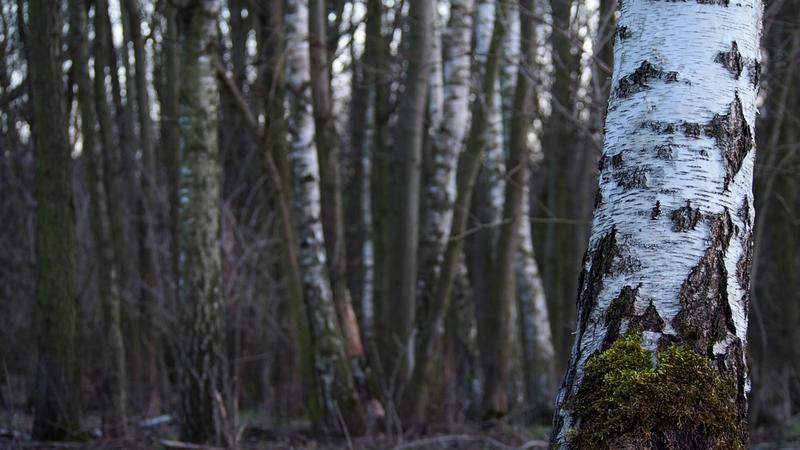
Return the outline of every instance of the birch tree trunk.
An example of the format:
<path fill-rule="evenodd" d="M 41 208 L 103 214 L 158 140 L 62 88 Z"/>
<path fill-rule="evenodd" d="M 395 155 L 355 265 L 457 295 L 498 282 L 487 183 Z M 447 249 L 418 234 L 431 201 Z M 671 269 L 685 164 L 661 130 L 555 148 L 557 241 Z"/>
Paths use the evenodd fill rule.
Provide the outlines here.
<path fill-rule="evenodd" d="M 212 0 L 179 6 L 177 18 L 181 45 L 180 87 L 181 107 L 179 123 L 183 140 L 180 188 L 180 277 L 179 286 L 181 317 L 184 323 L 185 337 L 180 357 L 179 409 L 181 439 L 193 442 L 205 442 L 219 437 L 221 424 L 215 417 L 218 406 L 214 399 L 223 393 L 224 347 L 224 314 L 221 285 L 220 217 L 221 175 L 217 132 L 220 101 L 213 61 L 217 52 L 219 2 Z"/>
<path fill-rule="evenodd" d="M 723 1 L 682 3 L 662 2 L 622 2 L 599 183 L 590 244 L 584 260 L 579 292 L 577 332 L 569 366 L 557 400 L 552 440 L 556 447 L 581 448 L 607 447 L 742 448 L 746 445 L 746 418 L 749 383 L 744 360 L 752 253 L 754 132 L 762 9 L 761 0 L 733 2 Z"/>
<path fill-rule="evenodd" d="M 484 310 L 485 316 L 485 326 L 481 357 L 485 379 L 485 385 L 482 410 L 484 417 L 502 416 L 508 411 L 510 366 L 514 327 L 511 315 L 515 293 L 514 264 L 517 248 L 524 187 L 527 180 L 529 147 L 528 135 L 531 125 L 531 114 L 532 108 L 531 95 L 532 83 L 524 69 L 533 66 L 535 46 L 530 43 L 534 30 L 532 16 L 526 14 L 516 16 L 523 19 L 518 30 L 521 44 L 519 62 L 520 74 L 517 78 L 510 119 L 508 170 L 500 227 L 491 272 L 489 298 Z M 523 0 L 519 6 L 520 11 L 531 11 L 533 1 Z M 514 29 L 509 25 L 509 33 Z"/>
<path fill-rule="evenodd" d="M 430 296 L 447 241 L 452 221 L 456 184 L 456 169 L 469 119 L 470 61 L 470 46 L 472 31 L 473 0 L 455 0 L 450 7 L 450 17 L 444 33 L 444 105 L 442 121 L 433 138 L 431 177 L 427 184 L 425 192 L 425 203 L 427 207 L 423 212 L 423 222 L 420 240 L 420 294 L 425 304 Z"/>
<path fill-rule="evenodd" d="M 59 440 L 76 436 L 80 428 L 78 357 L 76 350 L 77 290 L 75 275 L 75 232 L 70 179 L 71 163 L 61 66 L 61 31 L 62 27 L 61 2 L 54 0 L 30 3 L 29 16 L 31 33 L 29 42 L 28 65 L 30 71 L 33 118 L 35 122 L 35 172 L 37 205 L 35 295 L 36 339 L 38 353 L 33 398 L 34 413 L 32 437 L 42 440 Z"/>
<path fill-rule="evenodd" d="M 310 18 L 311 80 L 315 128 L 315 140 L 320 162 L 320 181 L 322 189 L 322 220 L 325 238 L 327 260 L 333 296 L 345 340 L 347 355 L 359 366 L 363 364 L 364 351 L 358 323 L 347 286 L 347 278 L 345 234 L 340 158 L 339 138 L 334 122 L 327 49 L 326 35 L 327 12 L 324 0 L 310 0 Z"/>
<path fill-rule="evenodd" d="M 552 399 L 555 392 L 555 357 L 548 308 L 544 288 L 535 257 L 530 224 L 530 183 L 526 178 L 523 188 L 522 208 L 515 266 L 516 277 L 515 279 L 520 340 L 522 349 L 522 360 L 525 383 L 525 407 L 531 410 L 531 417 L 538 423 L 552 416 Z"/>
<path fill-rule="evenodd" d="M 291 146 L 289 154 L 293 175 L 294 215 L 299 250 L 298 259 L 302 277 L 303 292 L 314 343 L 315 363 L 320 391 L 325 426 L 332 430 L 341 429 L 341 417 L 350 433 L 361 433 L 364 427 L 364 418 L 353 380 L 327 274 L 325 245 L 321 220 L 319 166 L 316 146 L 314 141 L 315 131 L 310 84 L 309 21 L 308 0 L 293 0 L 288 4 L 285 17 L 286 31 L 286 75 L 287 97 L 289 108 L 288 123 Z"/>
<path fill-rule="evenodd" d="M 495 98 L 493 94 L 498 72 L 498 65 L 501 45 L 505 29 L 504 20 L 506 1 L 501 1 L 498 6 L 500 13 L 496 16 L 480 94 L 472 103 L 472 120 L 465 150 L 459 161 L 457 177 L 456 195 L 450 232 L 447 240 L 440 271 L 429 306 L 430 315 L 421 331 L 419 345 L 420 355 L 405 395 L 402 408 L 405 416 L 413 421 L 420 421 L 424 419 L 427 393 L 426 388 L 434 367 L 436 351 L 440 347 L 445 329 L 445 321 L 453 292 L 454 283 L 462 256 L 464 237 L 473 191 L 479 168 L 484 147 L 484 131 L 487 125 L 488 115 Z"/>

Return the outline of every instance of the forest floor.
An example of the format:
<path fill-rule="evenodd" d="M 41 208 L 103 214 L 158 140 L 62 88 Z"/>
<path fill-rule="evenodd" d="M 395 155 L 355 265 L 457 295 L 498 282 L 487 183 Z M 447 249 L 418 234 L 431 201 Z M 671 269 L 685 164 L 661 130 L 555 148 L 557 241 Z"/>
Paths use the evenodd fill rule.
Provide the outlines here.
<path fill-rule="evenodd" d="M 488 428 L 477 424 L 461 424 L 456 426 L 433 429 L 423 434 L 410 432 L 400 438 L 383 434 L 354 438 L 317 436 L 301 426 L 272 426 L 263 419 L 255 415 L 248 415 L 241 421 L 247 424 L 239 428 L 240 434 L 237 448 L 241 450 L 442 450 L 532 450 L 547 449 L 548 429 L 545 425 L 529 427 L 500 422 Z M 110 438 L 101 436 L 98 427 L 100 418 L 90 415 L 83 420 L 88 430 L 88 437 L 83 442 L 53 443 L 32 441 L 29 434 L 32 419 L 29 415 L 0 408 L 0 449 L 38 450 L 42 449 L 85 450 L 138 449 L 193 450 L 223 450 L 223 447 L 185 445 L 177 441 L 177 428 L 172 416 L 159 416 L 140 420 L 130 428 L 127 438 Z M 800 450 L 800 416 L 790 423 L 780 428 L 761 429 L 753 432 L 751 438 L 751 450 Z"/>

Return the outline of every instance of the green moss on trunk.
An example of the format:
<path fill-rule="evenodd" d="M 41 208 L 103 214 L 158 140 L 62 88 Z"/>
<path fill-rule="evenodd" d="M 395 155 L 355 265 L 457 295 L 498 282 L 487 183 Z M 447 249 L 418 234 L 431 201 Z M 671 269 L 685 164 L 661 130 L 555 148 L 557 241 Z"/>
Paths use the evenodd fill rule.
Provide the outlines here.
<path fill-rule="evenodd" d="M 575 449 L 622 448 L 687 448 L 700 449 L 717 448 L 744 449 L 744 434 L 737 424 L 734 403 L 734 392 L 730 384 L 720 376 L 707 359 L 687 346 L 672 346 L 658 353 L 655 360 L 652 353 L 641 346 L 641 334 L 629 333 L 618 340 L 607 350 L 591 357 L 586 364 L 584 381 L 575 399 L 574 410 L 578 425 L 569 435 L 569 448 Z"/>

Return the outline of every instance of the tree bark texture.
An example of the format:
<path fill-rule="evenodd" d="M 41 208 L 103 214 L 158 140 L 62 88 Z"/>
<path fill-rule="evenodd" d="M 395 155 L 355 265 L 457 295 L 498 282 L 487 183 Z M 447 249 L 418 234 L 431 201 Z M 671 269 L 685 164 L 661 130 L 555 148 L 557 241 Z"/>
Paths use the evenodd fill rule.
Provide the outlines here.
<path fill-rule="evenodd" d="M 614 66 L 598 192 L 589 248 L 585 256 L 578 297 L 577 331 L 568 369 L 557 400 L 552 439 L 556 447 L 580 447 L 590 432 L 609 431 L 609 443 L 650 446 L 662 441 L 675 448 L 743 448 L 746 442 L 746 416 L 749 385 L 744 358 L 749 297 L 749 272 L 752 259 L 754 128 L 759 63 L 762 4 L 759 0 L 732 2 L 720 1 L 675 2 L 622 2 L 614 54 Z M 587 388 L 598 393 L 597 368 L 621 351 L 628 356 L 651 351 L 656 377 L 669 376 L 678 362 L 700 358 L 685 382 L 676 382 L 679 390 L 702 381 L 695 376 L 705 364 L 731 389 L 699 392 L 698 403 L 682 421 L 666 412 L 693 401 L 691 395 L 675 391 L 657 403 L 658 423 L 626 431 L 598 430 L 597 415 L 586 410 Z M 725 412 L 706 428 L 701 418 L 716 398 Z M 708 428 L 727 419 L 732 423 L 728 432 Z M 623 399 L 612 414 L 632 405 Z"/>
<path fill-rule="evenodd" d="M 287 98 L 289 107 L 288 124 L 290 139 L 289 157 L 292 169 L 296 236 L 299 247 L 298 258 L 307 313 L 312 333 L 324 425 L 333 430 L 341 429 L 343 419 L 349 432 L 360 433 L 364 426 L 364 418 L 347 358 L 345 344 L 337 316 L 326 265 L 326 253 L 321 220 L 321 200 L 318 156 L 315 141 L 315 126 L 312 108 L 309 42 L 309 17 L 308 0 L 293 0 L 288 4 L 285 17 L 286 31 L 286 76 Z"/>
<path fill-rule="evenodd" d="M 206 442 L 219 437 L 221 423 L 217 417 L 220 405 L 214 400 L 223 394 L 224 348 L 224 314 L 221 283 L 220 211 L 221 201 L 221 173 L 218 143 L 218 124 L 220 101 L 214 62 L 216 55 L 218 32 L 219 2 L 213 0 L 179 6 L 177 17 L 181 49 L 180 66 L 180 89 L 181 105 L 179 124 L 183 142 L 181 161 L 180 196 L 180 215 L 179 300 L 185 336 L 180 357 L 179 411 L 181 439 L 193 442 Z"/>
<path fill-rule="evenodd" d="M 79 431 L 80 410 L 79 402 L 78 357 L 76 348 L 77 290 L 75 275 L 75 229 L 70 180 L 71 162 L 61 64 L 61 30 L 63 22 L 60 1 L 31 2 L 29 12 L 30 28 L 36 31 L 30 35 L 28 59 L 35 126 L 35 170 L 37 207 L 36 244 L 36 288 L 35 325 L 38 354 L 33 400 L 34 416 L 32 437 L 42 440 L 59 440 L 76 436 Z"/>

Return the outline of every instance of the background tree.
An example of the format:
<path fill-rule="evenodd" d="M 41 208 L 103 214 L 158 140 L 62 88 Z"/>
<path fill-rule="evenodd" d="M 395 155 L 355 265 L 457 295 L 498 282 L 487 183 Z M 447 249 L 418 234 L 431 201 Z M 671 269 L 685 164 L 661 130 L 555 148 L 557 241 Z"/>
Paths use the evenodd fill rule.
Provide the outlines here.
<path fill-rule="evenodd" d="M 221 179 L 218 142 L 219 93 L 214 62 L 216 56 L 217 24 L 220 5 L 216 0 L 180 5 L 177 13 L 178 33 L 180 41 L 180 96 L 182 105 L 179 122 L 183 141 L 181 156 L 180 202 L 180 232 L 179 299 L 185 339 L 180 358 L 179 408 L 181 421 L 181 438 L 193 442 L 201 442 L 220 437 L 221 428 L 219 408 L 227 406 L 219 401 L 225 392 L 223 340 L 225 323 L 221 289 L 220 198 Z"/>
<path fill-rule="evenodd" d="M 36 238 L 36 338 L 38 354 L 36 368 L 36 381 L 33 393 L 34 418 L 33 437 L 44 440 L 57 440 L 76 436 L 80 431 L 80 415 L 77 340 L 77 288 L 75 278 L 75 245 L 74 216 L 70 183 L 70 171 L 71 165 L 61 61 L 61 28 L 63 24 L 60 1 L 43 1 L 32 4 L 29 12 L 30 28 L 38 31 L 31 35 L 28 64 L 30 69 L 33 115 L 36 125 L 35 139 L 37 215 Z"/>

